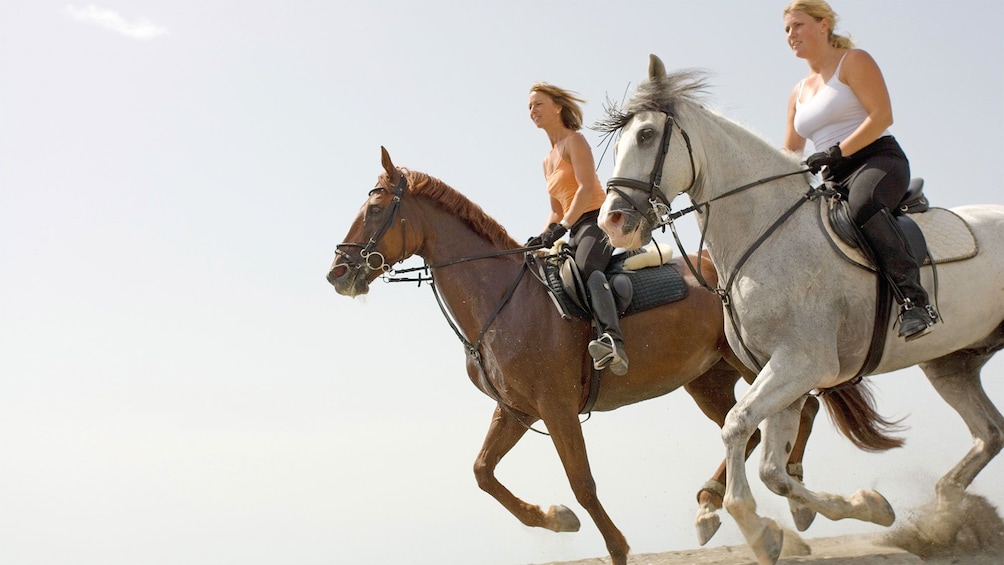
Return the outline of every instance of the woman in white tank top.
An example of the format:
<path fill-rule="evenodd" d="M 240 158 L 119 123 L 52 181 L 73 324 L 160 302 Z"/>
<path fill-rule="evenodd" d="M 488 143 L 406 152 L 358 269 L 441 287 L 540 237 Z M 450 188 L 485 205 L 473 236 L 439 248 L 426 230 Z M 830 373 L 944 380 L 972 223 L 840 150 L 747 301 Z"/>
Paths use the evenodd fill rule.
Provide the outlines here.
<path fill-rule="evenodd" d="M 900 306 L 899 335 L 909 341 L 927 334 L 939 318 L 920 283 L 919 268 L 923 258 L 915 255 L 893 217 L 909 186 L 910 174 L 909 161 L 888 129 L 893 122 L 890 98 L 883 76 L 877 64 L 866 51 L 855 48 L 850 38 L 833 32 L 838 17 L 824 0 L 794 0 L 783 11 L 787 41 L 795 56 L 806 60 L 810 73 L 792 89 L 789 101 L 784 146 L 789 152 L 802 153 L 808 139 L 816 151 L 804 161 L 812 170 L 847 191 L 852 218 L 868 241 L 879 267 L 892 279 Z"/>

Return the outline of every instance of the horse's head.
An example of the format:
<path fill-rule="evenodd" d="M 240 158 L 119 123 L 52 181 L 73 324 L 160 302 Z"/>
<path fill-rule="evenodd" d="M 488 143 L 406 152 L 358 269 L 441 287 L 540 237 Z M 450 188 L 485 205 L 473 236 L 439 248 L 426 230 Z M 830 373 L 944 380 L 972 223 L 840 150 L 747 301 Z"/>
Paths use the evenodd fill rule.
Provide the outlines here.
<path fill-rule="evenodd" d="M 337 245 L 335 258 L 326 278 L 339 294 L 353 297 L 368 293 L 370 282 L 390 269 L 392 265 L 405 259 L 415 252 L 406 248 L 407 228 L 402 209 L 402 202 L 407 189 L 408 180 L 403 172 L 394 166 L 386 149 L 382 148 L 382 163 L 385 173 L 381 175 L 375 187 L 369 191 L 367 198 L 353 222 L 342 243 Z"/>
<path fill-rule="evenodd" d="M 691 188 L 698 179 L 689 135 L 677 124 L 676 108 L 678 102 L 685 104 L 691 101 L 692 95 L 705 87 L 703 80 L 695 71 L 684 71 L 667 77 L 664 65 L 658 57 L 650 55 L 649 80 L 642 83 L 623 111 L 609 108 L 607 118 L 596 125 L 598 130 L 619 133 L 615 148 L 615 162 L 613 174 L 607 183 L 607 197 L 600 211 L 598 223 L 607 234 L 612 245 L 631 249 L 647 244 L 654 229 L 666 223 L 674 196 Z"/>

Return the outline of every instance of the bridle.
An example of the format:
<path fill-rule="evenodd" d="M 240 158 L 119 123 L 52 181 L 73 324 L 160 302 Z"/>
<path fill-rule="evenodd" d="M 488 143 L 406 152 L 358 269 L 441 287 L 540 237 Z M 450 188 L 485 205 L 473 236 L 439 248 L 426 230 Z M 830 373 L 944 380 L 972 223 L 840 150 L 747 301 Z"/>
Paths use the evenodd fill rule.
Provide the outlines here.
<path fill-rule="evenodd" d="M 406 176 L 402 174 L 396 186 L 390 189 L 378 186 L 369 191 L 369 195 L 381 190 L 390 190 L 393 197 L 384 219 L 366 244 L 362 244 L 351 242 L 344 242 L 337 244 L 335 254 L 340 257 L 344 263 L 357 270 L 388 272 L 397 261 L 389 264 L 383 254 L 375 249 L 376 246 L 384 236 L 391 229 L 397 218 L 401 204 L 403 195 L 408 186 Z M 340 248 L 351 247 L 361 248 L 359 255 L 362 263 L 358 262 Z M 403 219 L 402 221 L 402 238 L 405 233 Z M 402 245 L 402 255 L 406 252 Z"/>
<path fill-rule="evenodd" d="M 692 179 L 690 185 L 684 192 L 691 189 L 697 183 L 696 168 L 691 141 L 686 131 L 676 123 L 671 109 L 665 112 L 666 118 L 660 145 L 660 150 L 655 160 L 648 182 L 624 177 L 611 177 L 607 182 L 607 192 L 613 191 L 623 198 L 643 217 L 646 213 L 638 203 L 624 192 L 621 187 L 632 189 L 647 193 L 649 209 L 655 214 L 653 229 L 667 225 L 673 221 L 670 202 L 661 189 L 661 183 L 665 161 L 669 151 L 674 126 L 679 129 L 687 147 L 692 173 Z"/>

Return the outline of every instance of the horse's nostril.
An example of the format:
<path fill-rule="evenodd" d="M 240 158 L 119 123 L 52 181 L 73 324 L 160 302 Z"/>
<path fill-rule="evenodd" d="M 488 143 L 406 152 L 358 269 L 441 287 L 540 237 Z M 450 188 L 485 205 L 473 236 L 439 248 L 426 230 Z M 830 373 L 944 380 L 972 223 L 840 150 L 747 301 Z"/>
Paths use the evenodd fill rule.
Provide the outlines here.
<path fill-rule="evenodd" d="M 330 283 L 345 275 L 348 270 L 346 266 L 341 264 L 335 266 L 330 270 L 327 278 Z"/>

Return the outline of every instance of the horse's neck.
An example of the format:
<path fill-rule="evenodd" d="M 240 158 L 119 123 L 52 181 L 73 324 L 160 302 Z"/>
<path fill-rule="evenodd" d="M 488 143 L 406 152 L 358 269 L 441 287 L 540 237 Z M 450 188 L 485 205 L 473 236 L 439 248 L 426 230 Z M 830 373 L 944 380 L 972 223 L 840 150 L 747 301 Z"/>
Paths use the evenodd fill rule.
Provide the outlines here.
<path fill-rule="evenodd" d="M 766 178 L 799 170 L 799 164 L 751 132 L 729 120 L 709 113 L 707 131 L 700 133 L 702 170 L 701 181 L 692 189 L 691 199 L 698 203 L 710 202 L 708 209 L 698 220 L 706 234 L 708 248 L 723 276 L 727 276 L 759 237 L 770 229 L 786 211 L 800 201 L 809 187 L 803 175 L 794 175 L 775 180 L 728 195 L 730 191 Z M 785 222 L 797 222 L 804 214 L 797 218 L 790 219 Z"/>
<path fill-rule="evenodd" d="M 455 261 L 497 253 L 505 250 L 475 233 L 465 222 L 438 209 L 428 225 L 435 228 L 425 229 L 426 235 L 419 253 L 429 265 L 442 265 L 433 269 L 435 284 L 443 301 L 469 339 L 475 339 L 507 290 L 519 278 L 522 267 L 522 256 L 518 254 Z"/>

